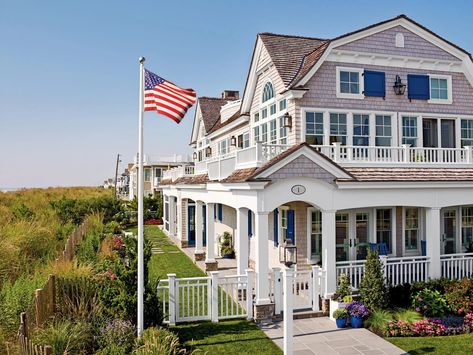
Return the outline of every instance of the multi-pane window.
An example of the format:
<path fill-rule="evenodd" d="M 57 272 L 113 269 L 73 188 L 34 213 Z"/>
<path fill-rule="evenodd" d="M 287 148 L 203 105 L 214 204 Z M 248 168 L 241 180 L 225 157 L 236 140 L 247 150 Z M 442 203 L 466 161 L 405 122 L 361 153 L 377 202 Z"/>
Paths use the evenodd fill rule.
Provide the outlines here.
<path fill-rule="evenodd" d="M 267 125 L 266 123 L 261 125 L 261 141 L 265 143 L 267 143 L 268 139 Z"/>
<path fill-rule="evenodd" d="M 276 104 L 272 104 L 270 107 L 270 115 L 274 115 L 276 112 L 276 106 L 277 108 Z"/>
<path fill-rule="evenodd" d="M 282 241 L 285 241 L 287 238 L 288 225 L 287 212 L 289 210 L 285 209 L 281 209 L 279 210 L 280 220 L 280 234 L 282 238 Z"/>
<path fill-rule="evenodd" d="M 462 207 L 462 242 L 462 246 L 466 248 L 468 248 L 473 240 L 473 206 L 465 206 L 467 207 Z"/>
<path fill-rule="evenodd" d="M 144 171 L 144 181 L 149 182 L 151 179 L 151 169 L 149 168 L 145 168 Z"/>
<path fill-rule="evenodd" d="M 254 140 L 255 144 L 259 142 L 260 140 L 260 126 L 257 126 L 253 128 L 253 130 Z"/>
<path fill-rule="evenodd" d="M 218 144 L 219 155 L 227 154 L 229 151 L 228 139 L 222 139 Z"/>
<path fill-rule="evenodd" d="M 322 240 L 322 216 L 321 211 L 317 210 L 311 210 L 311 244 L 310 248 L 311 254 L 311 260 L 318 262 L 322 261 L 321 260 Z"/>
<path fill-rule="evenodd" d="M 403 134 L 402 141 L 403 144 L 409 144 L 414 147 L 417 146 L 417 117 L 406 116 L 402 116 L 402 130 Z"/>
<path fill-rule="evenodd" d="M 359 94 L 360 92 L 360 73 L 357 71 L 340 71 L 339 76 L 340 74 L 340 93 L 355 94 Z"/>
<path fill-rule="evenodd" d="M 420 231 L 419 230 L 419 208 L 406 208 L 405 211 L 405 251 L 413 250 L 417 250 Z"/>
<path fill-rule="evenodd" d="M 391 252 L 391 236 L 392 226 L 391 228 L 392 221 L 391 217 L 392 213 L 392 209 L 376 209 L 376 235 L 377 243 L 384 243 L 386 246 L 389 253 Z"/>
<path fill-rule="evenodd" d="M 268 112 L 267 108 L 264 108 L 262 111 L 262 119 L 264 119 L 268 117 Z"/>
<path fill-rule="evenodd" d="M 391 146 L 391 139 L 392 135 L 391 126 L 391 116 L 381 115 L 375 115 L 376 131 L 376 135 L 375 142 L 376 146 Z"/>
<path fill-rule="evenodd" d="M 244 133 L 243 136 L 243 143 L 242 148 L 248 148 L 250 144 L 250 137 L 249 133 Z"/>
<path fill-rule="evenodd" d="M 257 113 L 255 113 L 253 117 L 254 117 L 254 121 L 255 123 L 259 121 L 259 112 Z"/>
<path fill-rule="evenodd" d="M 330 113 L 330 143 L 339 142 L 343 145 L 346 145 L 347 133 L 347 115 L 340 113 Z"/>
<path fill-rule="evenodd" d="M 287 144 L 287 129 L 288 128 L 284 127 L 284 117 L 282 116 L 280 117 L 279 118 L 279 143 L 282 144 Z"/>
<path fill-rule="evenodd" d="M 365 114 L 353 114 L 353 146 L 369 146 L 369 115 Z"/>
<path fill-rule="evenodd" d="M 270 121 L 270 144 L 276 144 L 277 142 L 277 122 L 275 118 L 274 120 Z"/>
<path fill-rule="evenodd" d="M 449 99 L 448 94 L 448 82 L 446 78 L 439 78 L 431 77 L 430 80 L 430 98 L 436 100 L 447 100 Z"/>
<path fill-rule="evenodd" d="M 461 121 L 461 145 L 462 147 L 467 146 L 473 146 L 473 120 L 469 120 L 463 119 Z"/>
<path fill-rule="evenodd" d="M 324 135 L 323 128 L 323 113 L 319 112 L 306 112 L 306 142 L 311 145 L 323 145 L 323 136 Z"/>
<path fill-rule="evenodd" d="M 274 93 L 273 84 L 272 86 L 271 82 L 267 82 L 264 87 L 263 92 L 262 98 L 262 102 L 265 102 L 273 98 L 274 97 Z"/>
<path fill-rule="evenodd" d="M 155 177 L 162 177 L 162 170 L 164 169 L 160 168 L 155 168 Z"/>
<path fill-rule="evenodd" d="M 287 105 L 286 100 L 287 99 L 283 99 L 279 101 L 279 110 L 281 111 L 285 110 Z"/>

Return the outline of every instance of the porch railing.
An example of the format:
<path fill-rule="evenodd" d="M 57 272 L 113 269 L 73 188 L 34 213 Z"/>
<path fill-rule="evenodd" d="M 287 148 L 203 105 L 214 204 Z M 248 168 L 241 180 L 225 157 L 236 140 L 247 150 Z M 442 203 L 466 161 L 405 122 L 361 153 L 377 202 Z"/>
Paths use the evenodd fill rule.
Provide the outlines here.
<path fill-rule="evenodd" d="M 340 274 L 346 274 L 349 278 L 352 288 L 356 290 L 358 289 L 364 272 L 364 265 L 366 260 L 358 260 L 354 261 L 340 261 L 336 263 L 336 269 L 337 285 Z"/>
<path fill-rule="evenodd" d="M 441 276 L 451 279 L 459 279 L 465 277 L 471 277 L 473 274 L 473 253 L 462 253 L 458 254 L 451 254 L 441 255 L 440 259 L 441 263 Z"/>
<path fill-rule="evenodd" d="M 385 277 L 388 284 L 394 286 L 406 283 L 420 282 L 428 280 L 429 276 L 429 268 L 430 258 L 425 256 L 417 256 L 413 257 L 407 257 L 381 258 L 384 264 Z"/>

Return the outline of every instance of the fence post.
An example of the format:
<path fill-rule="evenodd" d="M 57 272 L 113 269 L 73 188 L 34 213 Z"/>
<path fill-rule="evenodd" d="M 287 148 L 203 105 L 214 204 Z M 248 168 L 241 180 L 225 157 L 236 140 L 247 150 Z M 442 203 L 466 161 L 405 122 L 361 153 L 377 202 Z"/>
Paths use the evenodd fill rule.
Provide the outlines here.
<path fill-rule="evenodd" d="M 44 348 L 44 355 L 51 355 L 53 354 L 52 347 L 49 345 L 45 345 Z"/>
<path fill-rule="evenodd" d="M 247 320 L 248 319 L 249 320 L 253 319 L 253 270 L 249 269 L 245 269 L 247 279 L 246 296 Z"/>
<path fill-rule="evenodd" d="M 380 256 L 379 256 L 382 268 L 383 276 L 383 277 L 385 284 L 389 284 L 389 282 L 387 279 L 387 257 L 386 255 L 382 255 Z"/>
<path fill-rule="evenodd" d="M 43 323 L 44 319 L 43 304 L 43 289 L 36 289 L 35 292 L 35 310 L 36 326 L 41 327 Z"/>
<path fill-rule="evenodd" d="M 282 310 L 282 284 L 281 269 L 276 267 L 277 268 L 273 268 L 274 299 L 275 305 L 275 314 L 277 315 L 281 314 Z"/>
<path fill-rule="evenodd" d="M 212 271 L 211 273 L 210 271 L 211 281 L 211 288 L 210 292 L 211 296 L 211 321 L 214 322 L 218 322 L 218 305 L 219 301 L 218 292 L 218 280 L 219 272 L 217 271 Z"/>
<path fill-rule="evenodd" d="M 28 330 L 27 317 L 26 312 L 22 312 L 20 315 L 20 323 L 21 331 L 20 329 L 21 334 L 25 337 L 28 337 Z"/>
<path fill-rule="evenodd" d="M 179 303 L 177 299 L 175 298 L 178 296 L 178 292 L 176 292 L 176 274 L 167 274 L 168 280 L 168 284 L 169 290 L 168 288 L 169 306 L 169 322 L 170 326 L 174 326 L 176 323 L 176 310 L 178 307 Z"/>
<path fill-rule="evenodd" d="M 294 271 L 289 267 L 284 270 L 284 316 L 283 321 L 284 325 L 283 336 L 283 344 L 284 354 L 293 354 L 293 291 L 293 287 Z"/>
<path fill-rule="evenodd" d="M 312 267 L 312 295 L 311 293 L 312 301 L 312 310 L 315 311 L 320 311 L 319 303 L 320 291 L 320 286 L 319 267 L 315 265 L 313 266 Z"/>
<path fill-rule="evenodd" d="M 49 274 L 48 281 L 48 310 L 48 317 L 54 315 L 56 310 L 56 279 L 54 274 Z"/>

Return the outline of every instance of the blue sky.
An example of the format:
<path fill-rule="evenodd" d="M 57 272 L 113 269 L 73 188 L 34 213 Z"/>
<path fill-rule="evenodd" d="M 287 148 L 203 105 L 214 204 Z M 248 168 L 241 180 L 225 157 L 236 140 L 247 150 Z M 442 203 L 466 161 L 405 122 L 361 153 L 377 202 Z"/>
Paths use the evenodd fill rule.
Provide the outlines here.
<path fill-rule="evenodd" d="M 114 173 L 116 154 L 122 153 L 124 162 L 131 160 L 137 149 L 138 74 L 138 56 L 146 56 L 148 69 L 181 86 L 194 88 L 200 96 L 218 96 L 223 89 L 243 90 L 256 34 L 262 31 L 330 38 L 403 13 L 469 51 L 473 51 L 473 2 L 469 1 L 299 1 L 254 0 L 226 1 L 193 0 L 183 1 L 88 1 L 45 1 L 0 0 L 0 187 L 19 187 L 73 185 L 97 185 Z M 193 116 L 192 109 L 180 125 L 152 112 L 145 114 L 145 154 L 189 153 L 188 145 Z"/>

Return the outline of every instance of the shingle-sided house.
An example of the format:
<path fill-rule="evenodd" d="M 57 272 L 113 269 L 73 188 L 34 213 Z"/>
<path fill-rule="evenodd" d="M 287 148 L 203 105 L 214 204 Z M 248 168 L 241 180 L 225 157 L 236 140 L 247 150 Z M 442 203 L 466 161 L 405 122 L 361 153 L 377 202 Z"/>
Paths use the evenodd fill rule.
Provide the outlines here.
<path fill-rule="evenodd" d="M 386 277 L 391 284 L 430 278 L 457 277 L 473 273 L 472 235 L 473 231 L 473 62 L 470 53 L 405 16 L 401 16 L 331 39 L 325 39 L 263 33 L 257 35 L 244 91 L 241 99 L 234 93 L 229 97 L 199 99 L 191 140 L 194 149 L 195 169 L 192 174 L 165 174 L 162 183 L 165 207 L 165 230 L 186 246 L 195 247 L 195 259 L 205 259 L 209 271 L 218 267 L 219 238 L 226 230 L 232 235 L 239 275 L 250 266 L 256 273 L 256 314 L 272 312 L 271 268 L 279 267 L 278 246 L 289 238 L 297 247 L 297 269 L 302 270 L 319 263 L 324 273 L 324 296 L 335 292 L 338 274 L 349 273 L 354 288 L 358 286 L 368 249 L 377 249 L 384 258 Z"/>

